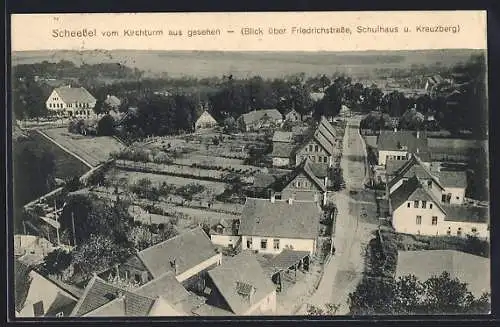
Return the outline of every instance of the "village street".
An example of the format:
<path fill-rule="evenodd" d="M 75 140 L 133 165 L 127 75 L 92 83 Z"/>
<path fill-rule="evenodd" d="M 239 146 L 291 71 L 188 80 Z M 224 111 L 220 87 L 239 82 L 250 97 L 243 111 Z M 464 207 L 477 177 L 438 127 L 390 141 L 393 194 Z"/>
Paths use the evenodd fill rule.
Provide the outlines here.
<path fill-rule="evenodd" d="M 347 303 L 349 293 L 354 291 L 362 275 L 364 264 L 363 254 L 367 243 L 371 238 L 370 234 L 376 228 L 376 224 L 365 222 L 364 216 L 372 214 L 376 205 L 374 201 L 370 202 L 370 197 L 366 197 L 367 193 L 363 188 L 366 172 L 366 151 L 364 143 L 358 131 L 360 119 L 353 118 L 348 121 L 344 137 L 341 164 L 346 185 L 345 190 L 332 195 L 331 200 L 337 205 L 338 213 L 333 240 L 336 252 L 325 267 L 325 272 L 317 291 L 310 299 L 309 303 L 322 308 L 327 303 L 337 304 L 339 306 L 337 314 L 344 315 L 349 313 L 349 307 Z"/>

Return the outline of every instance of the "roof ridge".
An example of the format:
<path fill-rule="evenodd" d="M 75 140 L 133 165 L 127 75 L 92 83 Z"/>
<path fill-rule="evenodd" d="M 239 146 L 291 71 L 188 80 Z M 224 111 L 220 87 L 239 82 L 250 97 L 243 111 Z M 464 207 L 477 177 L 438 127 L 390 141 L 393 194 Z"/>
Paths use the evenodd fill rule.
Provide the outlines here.
<path fill-rule="evenodd" d="M 84 292 L 80 298 L 70 314 L 70 316 L 75 316 L 78 312 L 80 310 L 81 306 L 86 298 L 90 290 L 98 279 L 97 275 L 94 275 L 84 290 Z"/>

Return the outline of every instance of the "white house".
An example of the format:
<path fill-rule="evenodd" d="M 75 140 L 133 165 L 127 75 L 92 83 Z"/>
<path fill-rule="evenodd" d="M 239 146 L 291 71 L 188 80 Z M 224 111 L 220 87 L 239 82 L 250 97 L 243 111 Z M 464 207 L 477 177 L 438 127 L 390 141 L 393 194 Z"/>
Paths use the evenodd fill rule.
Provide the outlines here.
<path fill-rule="evenodd" d="M 315 253 L 318 234 L 319 234 L 319 222 L 322 212 L 317 202 L 309 201 L 300 201 L 291 199 L 283 200 L 278 200 L 273 197 L 270 199 L 247 198 L 245 204 L 241 217 L 240 223 L 239 234 L 242 238 L 242 248 L 270 254 L 277 254 L 286 249 L 290 249 L 300 251 L 308 251 L 311 255 Z"/>
<path fill-rule="evenodd" d="M 442 171 L 431 172 L 427 165 L 415 154 L 412 154 L 410 159 L 403 164 L 392 176 L 391 180 L 387 184 L 387 188 L 388 194 L 391 194 L 401 186 L 403 182 L 414 176 L 418 177 L 420 181 L 425 182 L 436 198 L 445 204 L 454 204 L 459 205 L 464 203 L 465 192 L 467 185 L 467 177 L 465 171 Z"/>
<path fill-rule="evenodd" d="M 48 278 L 33 270 L 29 274 L 31 281 L 28 290 L 26 298 L 22 307 L 17 316 L 20 317 L 60 317 L 69 316 L 83 292 L 82 290 L 66 285 L 66 287 L 60 286 L 63 284 Z"/>
<path fill-rule="evenodd" d="M 59 87 L 54 89 L 46 101 L 46 107 L 49 111 L 54 113 L 58 116 L 67 117 L 78 117 L 83 118 L 94 117 L 96 116 L 93 110 L 96 104 L 96 100 L 84 87 L 76 87 L 67 86 L 63 87 Z"/>
<path fill-rule="evenodd" d="M 238 244 L 241 237 L 238 234 L 239 224 L 239 220 L 229 221 L 222 218 L 218 223 L 211 227 L 210 234 L 210 238 L 213 244 L 219 246 L 231 248 L 235 248 Z"/>
<path fill-rule="evenodd" d="M 485 239 L 489 239 L 489 225 L 488 208 L 473 206 L 443 204 L 438 198 L 434 196 L 425 183 L 421 181 L 415 176 L 406 181 L 395 191 L 389 197 L 389 204 L 392 215 L 392 224 L 396 232 L 420 235 L 438 236 L 439 235 L 455 235 L 459 236 L 472 235 Z"/>
<path fill-rule="evenodd" d="M 255 255 L 247 252 L 242 252 L 234 257 L 230 258 L 220 266 L 208 272 L 207 291 L 208 295 L 208 299 L 205 304 L 197 308 L 193 313 L 198 316 L 227 316 L 236 315 L 240 316 L 251 315 L 276 315 L 276 287 L 272 282 L 270 277 L 265 274 Z"/>
<path fill-rule="evenodd" d="M 387 159 L 400 160 L 408 160 L 412 153 L 419 155 L 422 160 L 427 162 L 428 152 L 427 136 L 423 132 L 401 131 L 393 130 L 395 131 L 381 131 L 377 139 L 378 159 L 378 165 L 385 166 Z"/>
<path fill-rule="evenodd" d="M 202 129 L 210 129 L 215 127 L 219 124 L 217 122 L 210 113 L 206 110 L 204 110 L 200 116 L 198 118 L 195 123 L 195 131 L 198 131 Z"/>

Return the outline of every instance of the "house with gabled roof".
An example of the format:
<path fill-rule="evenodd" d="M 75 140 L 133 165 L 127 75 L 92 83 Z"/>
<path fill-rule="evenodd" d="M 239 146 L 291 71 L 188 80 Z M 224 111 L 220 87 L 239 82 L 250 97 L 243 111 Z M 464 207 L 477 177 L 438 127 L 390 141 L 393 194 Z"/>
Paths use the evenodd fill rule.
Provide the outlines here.
<path fill-rule="evenodd" d="M 265 274 L 255 255 L 247 252 L 242 252 L 226 261 L 220 266 L 208 272 L 208 279 L 207 284 L 209 296 L 205 304 L 196 309 L 193 313 L 198 316 L 268 315 L 272 315 L 276 314 L 276 288 L 269 277 Z"/>
<path fill-rule="evenodd" d="M 198 131 L 207 129 L 211 129 L 217 127 L 218 123 L 216 119 L 210 114 L 208 110 L 205 109 L 197 118 L 195 122 L 194 127 L 195 131 Z"/>
<path fill-rule="evenodd" d="M 142 285 L 160 276 L 169 271 L 174 273 L 178 281 L 182 283 L 188 289 L 194 288 L 202 276 L 206 271 L 216 266 L 221 264 L 222 256 L 211 242 L 210 238 L 201 227 L 184 232 L 165 241 L 138 252 L 118 267 L 118 274 L 115 269 L 110 269 L 103 277 L 117 274 L 121 277 Z"/>
<path fill-rule="evenodd" d="M 316 250 L 317 239 L 319 232 L 319 222 L 322 212 L 318 203 L 311 201 L 302 201 L 290 199 L 284 200 L 279 200 L 274 197 L 270 199 L 247 198 L 241 215 L 239 231 L 243 249 L 257 251 L 262 253 L 275 254 L 279 253 L 285 249 L 289 249 L 308 252 L 313 255 Z"/>
<path fill-rule="evenodd" d="M 66 284 L 61 281 L 43 275 L 34 269 L 29 272 L 29 285 L 27 285 L 27 292 L 22 304 L 19 305 L 17 317 L 64 317 L 69 316 L 79 299 L 83 295 L 83 290 L 71 285 Z"/>
<path fill-rule="evenodd" d="M 58 116 L 87 118 L 96 116 L 93 110 L 97 101 L 84 87 L 80 87 L 63 86 L 65 87 L 59 87 L 54 89 L 46 101 L 46 107 L 50 112 L 54 112 Z"/>
<path fill-rule="evenodd" d="M 283 115 L 276 109 L 261 109 L 257 110 L 254 110 L 240 116 L 238 121 L 243 131 L 255 131 L 264 128 L 277 127 L 281 127 L 283 120 Z"/>
<path fill-rule="evenodd" d="M 405 181 L 414 176 L 417 176 L 421 181 L 426 183 L 428 187 L 433 193 L 435 197 L 439 199 L 442 203 L 449 204 L 464 204 L 465 192 L 467 185 L 467 177 L 465 171 L 447 171 L 443 170 L 435 172 L 431 172 L 427 164 L 422 161 L 419 156 L 413 154 L 410 159 L 403 164 L 396 172 L 392 174 L 390 179 L 387 184 L 388 195 L 392 193 Z"/>
<path fill-rule="evenodd" d="M 378 165 L 385 166 L 387 159 L 400 160 L 408 160 L 413 152 L 418 155 L 423 159 L 429 157 L 428 150 L 428 142 L 426 133 L 418 131 L 417 132 L 409 131 L 397 131 L 396 129 L 393 131 L 381 131 L 377 139 L 378 161 Z"/>
<path fill-rule="evenodd" d="M 318 172 L 318 169 L 322 171 L 321 167 L 315 167 L 316 164 L 311 162 L 310 158 L 306 158 L 299 166 L 297 166 L 289 176 L 279 183 L 280 185 L 275 185 L 275 190 L 280 193 L 283 199 L 288 199 L 312 201 L 324 204 L 326 204 L 327 196 L 327 192 L 328 176 L 319 177 L 317 176 L 325 172 Z"/>
<path fill-rule="evenodd" d="M 109 93 L 104 101 L 104 103 L 110 108 L 114 110 L 118 110 L 122 103 L 120 99 L 114 95 L 109 95 Z"/>
<path fill-rule="evenodd" d="M 193 299 L 195 296 L 187 291 L 177 280 L 173 272 L 168 272 L 138 288 L 126 288 L 119 286 L 95 276 L 88 283 L 84 293 L 72 311 L 71 316 L 76 317 L 135 317 L 156 316 L 187 316 L 192 308 Z"/>
<path fill-rule="evenodd" d="M 444 204 L 430 191 L 425 182 L 421 181 L 417 176 L 413 177 L 403 182 L 401 186 L 389 195 L 389 205 L 392 216 L 392 224 L 396 232 L 420 235 L 438 236 L 441 235 L 455 235 L 460 236 L 473 235 L 485 239 L 489 239 L 489 212 L 488 208 L 484 207 L 460 205 Z"/>

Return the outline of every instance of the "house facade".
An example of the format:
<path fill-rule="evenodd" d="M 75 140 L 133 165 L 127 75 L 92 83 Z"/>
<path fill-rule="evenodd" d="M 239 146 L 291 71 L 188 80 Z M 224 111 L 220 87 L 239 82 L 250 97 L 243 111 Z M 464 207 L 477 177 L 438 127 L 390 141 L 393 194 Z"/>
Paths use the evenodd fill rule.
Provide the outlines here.
<path fill-rule="evenodd" d="M 304 142 L 296 149 L 295 157 L 296 165 L 299 165 L 305 158 L 309 158 L 313 163 L 320 163 L 328 167 L 332 167 L 334 162 L 334 154 L 339 152 L 338 147 L 338 139 L 332 126 L 325 117 L 321 117 L 320 121 L 313 134 L 306 138 Z"/>
<path fill-rule="evenodd" d="M 294 145 L 290 143 L 280 142 L 273 142 L 273 147 L 271 155 L 272 161 L 274 167 L 288 167 L 292 164 L 290 158 L 292 157 L 294 149 Z"/>
<path fill-rule="evenodd" d="M 239 234 L 242 238 L 242 249 L 253 250 L 261 253 L 274 254 L 280 253 L 285 249 L 292 249 L 300 251 L 306 251 L 311 254 L 315 254 L 318 234 L 319 232 L 319 221 L 321 214 L 321 210 L 316 202 L 310 201 L 301 201 L 290 199 L 287 200 L 247 198 L 241 217 L 240 223 Z"/>
<path fill-rule="evenodd" d="M 392 214 L 392 224 L 396 232 L 418 235 L 439 236 L 462 236 L 471 235 L 485 239 L 489 239 L 489 220 L 487 208 L 459 205 L 444 204 L 429 191 L 418 178 L 414 177 L 403 183 L 401 187 L 391 194 L 389 203 Z"/>
<path fill-rule="evenodd" d="M 96 115 L 93 110 L 97 101 L 84 87 L 74 87 L 66 86 L 54 89 L 46 101 L 46 108 L 58 116 L 63 117 L 69 117 L 86 118 L 95 117 Z"/>
<path fill-rule="evenodd" d="M 213 244 L 219 246 L 233 248 L 237 247 L 241 238 L 238 234 L 239 224 L 239 220 L 230 221 L 222 220 L 213 226 L 210 231 L 210 238 Z"/>
<path fill-rule="evenodd" d="M 198 118 L 195 123 L 195 131 L 198 131 L 204 129 L 209 129 L 217 127 L 218 123 L 217 122 L 210 113 L 206 110 L 198 117 Z"/>

